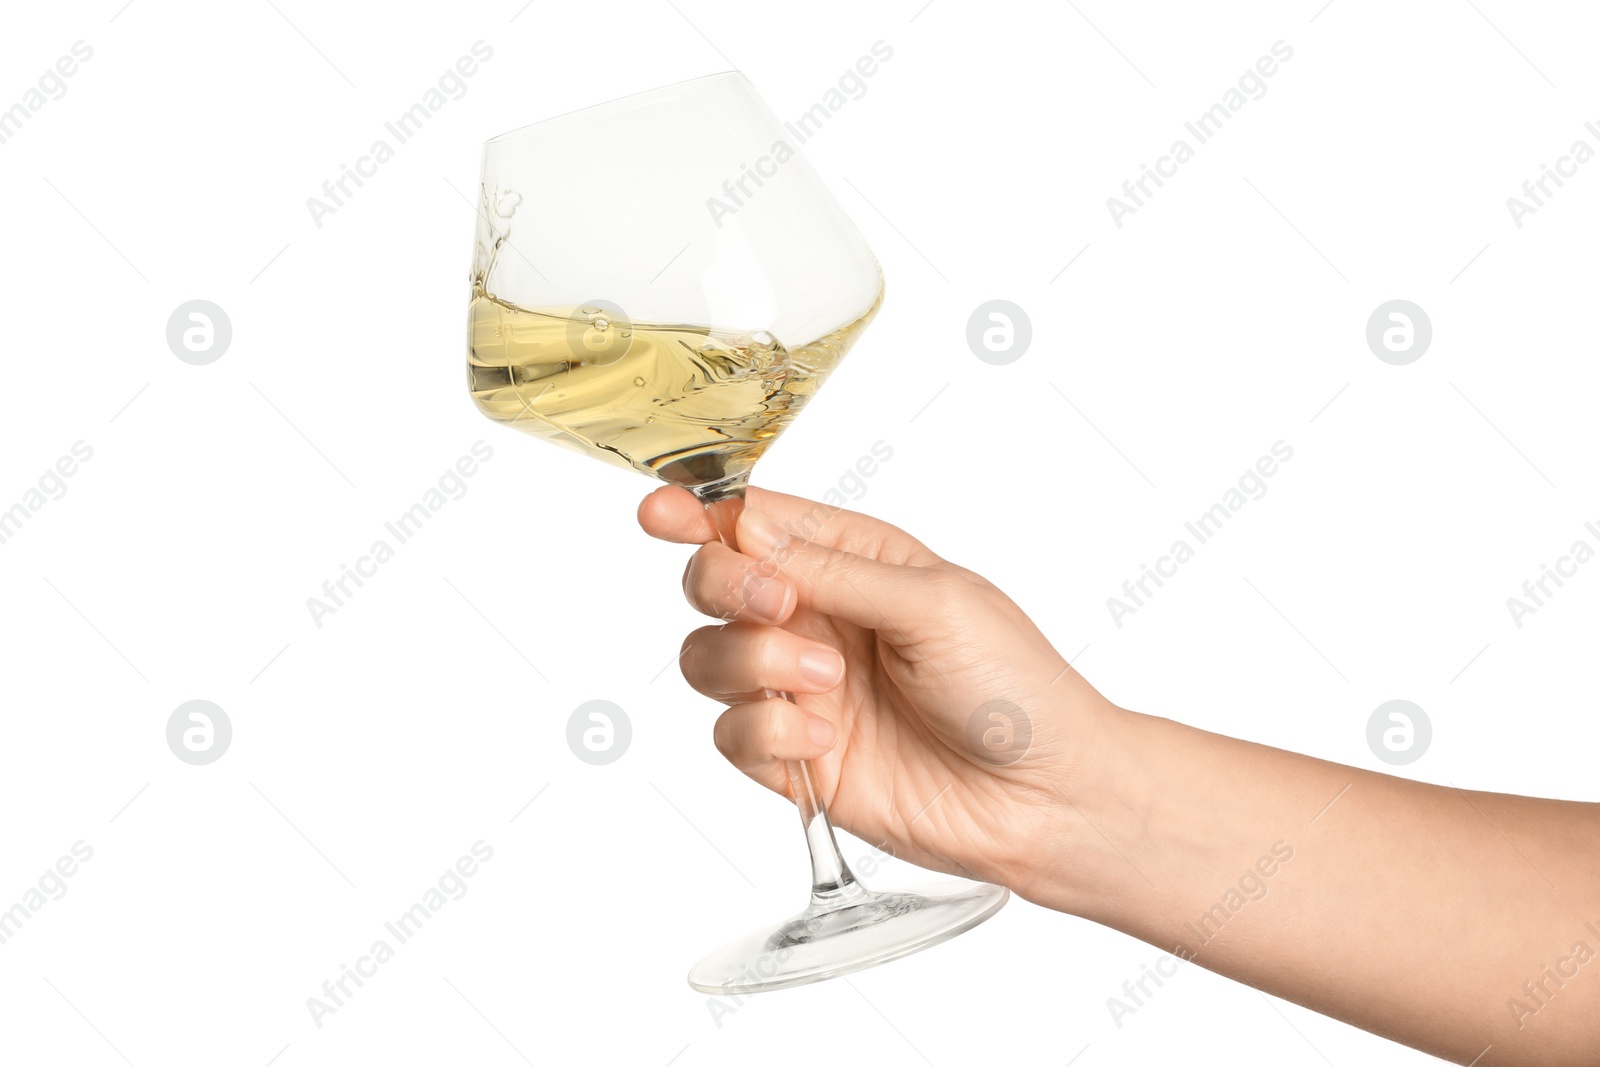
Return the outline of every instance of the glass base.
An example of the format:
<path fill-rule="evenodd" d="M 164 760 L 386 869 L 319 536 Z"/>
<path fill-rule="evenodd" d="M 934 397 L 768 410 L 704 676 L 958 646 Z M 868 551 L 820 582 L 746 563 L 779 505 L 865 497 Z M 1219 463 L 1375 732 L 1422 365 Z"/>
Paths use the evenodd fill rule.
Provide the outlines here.
<path fill-rule="evenodd" d="M 1008 900 L 1009 892 L 1000 886 L 962 881 L 950 881 L 891 892 L 873 892 L 856 883 L 828 893 L 814 895 L 809 908 L 774 928 L 765 928 L 731 942 L 701 960 L 689 973 L 688 982 L 697 991 L 713 994 L 742 994 L 804 985 L 843 975 L 918 952 L 961 934 L 993 915 Z"/>

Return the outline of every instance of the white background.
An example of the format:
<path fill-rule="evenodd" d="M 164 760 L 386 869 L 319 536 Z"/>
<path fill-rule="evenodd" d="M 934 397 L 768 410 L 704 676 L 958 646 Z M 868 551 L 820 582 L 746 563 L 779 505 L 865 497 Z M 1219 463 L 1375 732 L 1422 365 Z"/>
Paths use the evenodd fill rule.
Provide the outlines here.
<path fill-rule="evenodd" d="M 0 1060 L 91 1065 L 604 1062 L 637 1064 L 1069 1062 L 1419 1063 L 1427 1058 L 1191 967 L 1118 1027 L 1105 1005 L 1158 949 L 1016 900 L 982 928 L 920 956 L 836 982 L 754 998 L 718 1021 L 683 975 L 704 950 L 802 903 L 806 867 L 793 811 L 722 763 L 709 742 L 714 711 L 670 666 L 693 616 L 678 592 L 686 549 L 647 540 L 632 520 L 646 481 L 502 430 L 479 418 L 463 390 L 463 311 L 475 184 L 483 138 L 568 109 L 737 65 L 782 116 L 799 116 L 879 39 L 895 54 L 805 149 L 883 260 L 888 302 L 862 344 L 758 473 L 760 483 L 818 497 L 880 438 L 894 450 L 858 503 L 998 582 L 1118 704 L 1376 770 L 1364 727 L 1379 702 L 1415 700 L 1433 721 L 1432 748 L 1400 774 L 1482 788 L 1592 799 L 1597 749 L 1593 665 L 1600 564 L 1589 565 L 1518 629 L 1505 602 L 1597 521 L 1593 264 L 1600 162 L 1589 164 L 1519 230 L 1504 202 L 1600 118 L 1594 15 L 1577 4 L 1317 2 L 1139 7 L 1002 2 L 745 4 L 727 0 L 339 5 L 103 0 L 9 7 L 0 45 L 0 108 L 13 104 L 78 39 L 95 54 L 0 152 L 6 349 L 0 508 L 11 506 L 79 439 L 95 454 L 0 552 L 5 668 L 0 909 L 14 904 L 79 839 L 95 854 L 0 952 Z M 1157 597 L 1117 628 L 1104 603 L 1280 439 L 1295 457 Z M 481 438 L 495 453 L 453 502 L 319 630 L 305 604 Z M 319 1029 L 305 1005 L 480 838 L 495 854 L 429 925 Z M 1105 204 L 1280 39 L 1295 52 L 1254 99 L 1120 230 Z M 337 213 L 315 226 L 305 204 L 481 38 L 494 58 Z M 1395 297 L 1418 302 L 1433 320 L 1433 346 L 1409 367 L 1380 363 L 1363 339 L 1369 313 Z M 633 746 L 610 767 L 579 763 L 563 741 L 570 711 L 600 697 L 628 710 Z M 971 309 L 995 297 L 1027 309 L 1033 345 L 1009 367 L 978 362 L 963 337 Z M 189 767 L 166 748 L 167 716 L 196 697 L 225 708 L 235 736 L 220 762 Z M 180 363 L 164 340 L 172 309 L 199 297 L 227 310 L 233 345 L 211 366 Z M 876 885 L 919 880 L 890 862 Z"/>

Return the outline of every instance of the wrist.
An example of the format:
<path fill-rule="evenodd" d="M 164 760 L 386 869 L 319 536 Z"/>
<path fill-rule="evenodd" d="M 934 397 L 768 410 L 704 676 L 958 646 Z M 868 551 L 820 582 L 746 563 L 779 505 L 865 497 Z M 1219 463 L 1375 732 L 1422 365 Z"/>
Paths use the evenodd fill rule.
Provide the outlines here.
<path fill-rule="evenodd" d="M 1091 711 L 1074 710 L 1085 721 L 1080 741 L 1044 787 L 1045 813 L 1015 859 L 1006 884 L 1020 896 L 1042 906 L 1119 927 L 1118 912 L 1126 912 L 1153 887 L 1140 869 L 1138 856 L 1150 836 L 1151 810 L 1158 798 L 1153 735 L 1164 721 L 1117 707 L 1097 695 Z"/>

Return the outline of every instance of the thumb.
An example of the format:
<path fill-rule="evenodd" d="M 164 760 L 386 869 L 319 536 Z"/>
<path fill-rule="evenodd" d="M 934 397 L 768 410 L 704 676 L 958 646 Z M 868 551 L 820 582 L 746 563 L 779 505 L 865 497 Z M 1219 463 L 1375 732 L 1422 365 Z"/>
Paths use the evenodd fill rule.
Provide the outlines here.
<path fill-rule="evenodd" d="M 798 589 L 800 601 L 813 609 L 869 629 L 884 631 L 891 637 L 902 637 L 929 618 L 937 590 L 943 587 L 946 575 L 925 568 L 887 563 L 810 541 L 786 529 L 769 516 L 746 505 L 737 524 L 738 551 L 759 561 L 757 571 L 767 577 L 779 572 Z"/>

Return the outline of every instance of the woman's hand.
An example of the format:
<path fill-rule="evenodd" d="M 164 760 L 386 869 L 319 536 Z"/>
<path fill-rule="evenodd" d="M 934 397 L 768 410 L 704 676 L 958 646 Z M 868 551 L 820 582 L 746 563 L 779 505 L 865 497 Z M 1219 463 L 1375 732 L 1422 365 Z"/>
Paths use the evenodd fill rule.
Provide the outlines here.
<path fill-rule="evenodd" d="M 691 633 L 681 661 L 692 686 L 731 705 L 716 725 L 716 744 L 735 765 L 773 790 L 788 792 L 783 760 L 811 759 L 835 821 L 855 834 L 920 865 L 1006 885 L 1036 903 L 1123 930 L 1182 958 L 1359 1026 L 1465 1064 L 1600 1064 L 1600 820 L 1600 806 L 1434 786 L 1281 751 L 1116 708 L 1073 671 L 1019 608 L 995 587 L 884 522 L 755 489 L 737 527 L 738 552 L 719 543 L 709 515 L 686 490 L 674 487 L 650 494 L 639 509 L 642 526 L 658 538 L 700 544 L 685 575 L 685 592 L 699 611 L 731 621 Z M 768 689 L 793 692 L 797 703 L 764 696 Z"/>
<path fill-rule="evenodd" d="M 643 500 L 638 519 L 647 533 L 665 540 L 698 545 L 683 580 L 687 599 L 700 611 L 725 622 L 696 629 L 684 642 L 680 668 L 693 688 L 730 706 L 715 723 L 715 744 L 731 763 L 764 786 L 789 795 L 784 760 L 811 760 L 832 819 L 842 828 L 920 866 L 1017 887 L 1038 873 L 1041 846 L 1053 836 L 1065 798 L 1061 788 L 1087 759 L 1099 725 L 1117 711 L 1077 673 L 1010 599 L 982 577 L 942 559 L 908 534 L 880 520 L 793 497 L 751 488 L 737 526 L 738 552 L 721 543 L 704 507 L 682 487 L 662 487 Z M 794 703 L 765 693 L 769 690 L 793 694 Z"/>

